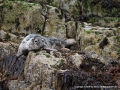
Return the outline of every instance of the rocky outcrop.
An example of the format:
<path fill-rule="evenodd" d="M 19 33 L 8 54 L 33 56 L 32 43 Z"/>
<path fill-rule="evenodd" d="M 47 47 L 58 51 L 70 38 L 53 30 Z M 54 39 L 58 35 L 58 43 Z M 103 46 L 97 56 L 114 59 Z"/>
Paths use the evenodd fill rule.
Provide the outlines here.
<path fill-rule="evenodd" d="M 23 1 L 5 1 L 3 10 L 4 22 L 2 26 L 2 28 L 0 32 L 0 37 L 2 41 L 8 40 L 11 41 L 19 43 L 24 37 L 21 36 L 25 36 L 30 33 L 38 33 L 46 36 L 50 36 L 64 39 L 67 38 L 74 38 L 78 41 L 77 46 L 72 47 L 75 49 L 84 51 L 91 55 L 93 55 L 90 53 L 94 53 L 97 58 L 99 58 L 106 63 L 106 61 L 108 61 L 114 58 L 117 61 L 119 61 L 119 35 L 119 28 L 114 28 L 110 27 L 106 28 L 98 26 L 92 26 L 92 24 L 90 22 L 89 24 L 81 22 L 81 17 L 75 17 L 74 15 L 70 15 L 74 12 L 72 11 L 78 12 L 77 9 L 76 4 L 82 4 L 84 7 L 85 3 L 88 4 L 90 10 L 91 9 L 92 11 L 90 4 L 91 2 L 91 5 L 95 3 L 95 1 L 85 2 L 81 1 L 81 2 L 76 0 L 74 1 L 63 1 L 57 2 L 57 0 L 52 1 L 48 2 L 47 0 L 45 1 L 40 1 L 35 1 L 40 3 L 34 3 L 34 1 L 25 2 Z M 106 36 L 108 40 L 108 44 L 103 47 L 105 48 L 101 48 L 100 43 Z M 100 3 L 96 2 L 96 7 L 98 3 L 99 4 L 104 3 L 104 1 L 103 1 L 98 2 Z M 68 10 L 69 12 L 63 12 L 63 10 Z M 102 22 L 102 24 L 107 25 L 109 25 Z M 53 6 L 53 2 L 55 4 L 56 1 L 56 7 L 54 4 Z M 20 38 L 20 40 L 17 40 L 17 38 Z M 57 6 L 60 4 L 60 7 Z M 70 7 L 74 7 L 75 8 L 70 8 Z M 85 12 L 84 15 L 87 15 Z M 119 21 L 118 19 L 117 23 Z M 76 10 L 71 10 L 74 9 Z M 116 46 L 115 48 L 113 47 Z"/>
<path fill-rule="evenodd" d="M 94 16 L 116 16 L 114 15 L 119 16 L 119 9 L 117 8 L 120 8 L 120 3 L 119 5 L 120 1 L 118 0 L 105 0 L 107 1 L 101 0 L 87 0 L 89 1 L 76 0 L 72 1 L 74 0 L 43 0 L 45 1 L 39 0 L 34 0 L 36 1 L 32 0 L 28 0 L 26 1 L 33 2 L 37 2 L 51 5 L 57 7 L 58 7 L 63 10 L 63 11 L 72 15 L 78 16 L 81 15 L 90 15 L 91 17 Z"/>
<path fill-rule="evenodd" d="M 19 45 L 12 42 L 11 42 L 3 43 L 5 42 L 0 42 L 0 60 L 3 60 L 3 58 L 10 54 L 15 54 L 17 50 L 18 46 Z"/>
<path fill-rule="evenodd" d="M 111 28 L 107 28 L 99 27 L 95 26 L 97 27 L 91 27 L 91 25 L 84 23 L 86 24 L 84 28 L 83 27 L 79 35 L 78 36 L 78 40 L 82 40 L 80 42 L 80 46 L 82 50 L 86 52 L 88 55 L 89 53 L 89 56 L 93 58 L 94 55 L 98 57 L 95 57 L 99 59 L 103 62 L 106 63 L 110 60 L 115 59 L 113 60 L 119 61 L 119 49 L 118 51 L 120 43 L 118 41 L 120 40 L 118 39 L 119 35 L 117 34 L 120 34 L 119 29 Z M 103 40 L 108 40 L 106 41 Z M 117 37 L 117 41 L 116 39 Z M 105 42 L 102 42 L 103 41 Z"/>
<path fill-rule="evenodd" d="M 42 31 L 42 30 L 44 23 L 45 20 L 43 16 L 42 15 L 41 10 L 42 12 L 42 7 L 40 5 L 36 4 L 30 4 L 26 2 L 22 2 L 18 1 L 15 2 L 11 1 L 8 1 L 4 2 L 4 9 L 3 7 L 4 14 L 3 12 L 4 16 L 3 14 L 4 17 L 4 21 L 2 29 L 3 29 L 12 33 L 25 34 L 25 35 L 31 33 L 35 33 L 39 31 L 39 32 Z"/>
<path fill-rule="evenodd" d="M 64 39 L 66 36 L 66 31 L 65 22 L 65 18 L 62 17 L 61 10 L 58 9 L 58 8 L 51 6 L 47 6 L 48 10 L 47 8 L 48 12 L 47 10 L 47 16 L 46 14 L 47 19 L 45 23 L 44 35 L 52 36 Z"/>
<path fill-rule="evenodd" d="M 2 30 L 0 32 L 0 40 L 4 42 L 5 41 L 11 41 L 9 42 L 13 41 L 12 42 L 20 43 L 20 41 L 18 41 L 18 36 L 15 35 L 15 34 L 4 32 L 6 31 Z M 21 39 L 22 39 L 22 38 L 21 37 Z"/>
<path fill-rule="evenodd" d="M 2 11 L 3 13 L 3 0 L 0 0 L 0 27 L 1 29 L 3 18 L 2 20 L 3 16 L 1 15 L 3 15 Z"/>
<path fill-rule="evenodd" d="M 82 0 L 14 0 L 4 0 L 4 2 L 0 0 L 0 66 L 3 68 L 0 68 L 0 89 L 8 90 L 6 89 L 15 90 L 69 90 L 76 89 L 76 86 L 92 86 L 90 85 L 114 86 L 119 85 L 120 82 L 119 77 L 120 69 L 119 65 L 120 61 L 120 30 L 119 23 L 120 25 L 119 12 L 119 0 L 86 0 L 88 1 Z M 77 44 L 73 46 L 68 46 L 69 49 L 64 49 L 59 52 L 47 51 L 42 50 L 37 52 L 30 52 L 27 57 L 22 56 L 18 59 L 15 54 L 17 53 L 18 45 L 26 35 L 31 33 L 35 33 L 40 34 L 44 36 L 48 36 L 53 37 L 64 39 L 69 38 L 73 38 L 77 40 Z"/>
<path fill-rule="evenodd" d="M 28 0 L 28 2 L 22 1 L 9 1 L 7 0 L 2 3 L 3 5 L 1 9 L 2 9 L 2 14 L 0 14 L 3 23 L 2 24 L 2 30 L 4 30 L 10 33 L 17 34 L 17 36 L 23 36 L 27 35 L 31 33 L 38 33 L 44 35 L 52 36 L 60 38 L 67 38 L 71 37 L 75 38 L 78 26 L 76 23 L 76 21 L 86 21 L 91 22 L 100 26 L 113 27 L 117 26 L 118 27 L 120 23 L 118 22 L 120 21 L 118 17 L 109 17 L 112 15 L 107 15 L 109 10 L 107 6 L 106 7 L 102 7 L 103 4 L 107 3 L 111 6 L 113 7 L 114 6 L 114 10 L 111 8 L 113 12 L 111 13 L 118 16 L 119 12 L 118 8 L 119 6 L 118 2 L 120 1 L 114 1 L 112 0 L 110 3 L 109 0 L 105 1 L 102 0 L 98 2 L 93 0 L 86 1 L 72 0 L 49 0 L 41 1 L 43 0 L 38 0 L 32 1 L 34 0 Z M 111 5 L 112 4 L 114 4 L 115 5 Z M 71 34 L 72 32 L 72 36 Z"/>
<path fill-rule="evenodd" d="M 35 54 L 37 53 L 30 52 L 26 61 L 24 72 L 25 77 L 24 81 L 12 80 L 9 82 L 9 88 L 11 88 L 11 90 L 33 90 L 38 89 L 45 90 L 49 89 L 50 90 L 55 89 L 55 80 L 56 82 L 55 73 L 56 69 L 52 68 L 55 66 L 53 65 L 59 65 L 61 63 L 61 59 L 60 58 L 56 58 L 47 53 L 43 53 L 42 55 L 42 53 L 38 55 Z M 60 59 L 60 63 L 59 61 Z M 64 62 L 64 59 L 63 60 Z"/>
<path fill-rule="evenodd" d="M 89 85 L 87 86 L 96 85 L 108 85 L 108 83 L 110 87 L 112 85 L 116 85 L 119 84 L 115 82 L 115 77 L 119 78 L 119 70 L 118 72 L 119 67 L 117 63 L 109 62 L 112 64 L 108 64 L 108 66 L 100 62 L 99 59 L 89 57 L 83 53 L 80 54 L 80 52 L 78 53 L 66 53 L 66 55 L 62 55 L 63 53 L 58 52 L 54 52 L 46 53 L 46 51 L 43 51 L 35 53 L 33 52 L 29 52 L 25 63 L 22 64 L 25 64 L 24 70 L 22 73 L 24 77 L 22 80 L 20 78 L 15 80 L 9 80 L 8 83 L 8 88 L 11 90 L 40 90 L 66 90 L 80 88 L 76 86 Z M 107 79 L 103 79 L 103 77 L 107 77 Z M 115 65 L 115 67 L 114 67 L 110 65 Z M 18 72 L 20 71 L 16 71 L 16 73 Z M 107 71 L 107 72 L 105 71 L 106 69 Z M 115 72 L 112 71 L 116 70 L 115 71 Z M 110 81 L 112 80 L 113 82 Z M 99 82 L 100 84 L 97 83 Z M 21 58 L 22 60 L 22 57 Z"/>

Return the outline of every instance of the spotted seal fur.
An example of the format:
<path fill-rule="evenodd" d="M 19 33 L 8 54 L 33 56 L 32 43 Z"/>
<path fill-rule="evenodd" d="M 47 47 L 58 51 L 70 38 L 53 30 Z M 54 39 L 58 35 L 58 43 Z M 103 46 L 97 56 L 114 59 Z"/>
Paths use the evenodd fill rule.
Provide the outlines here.
<path fill-rule="evenodd" d="M 42 49 L 53 50 L 55 51 L 60 50 L 60 49 L 65 47 L 69 45 L 75 44 L 77 42 L 73 39 L 69 39 L 63 40 L 56 38 L 47 37 L 36 34 L 31 34 L 27 36 L 26 36 L 22 41 L 19 46 L 17 54 L 18 57 L 22 55 L 27 55 L 29 51 L 37 51 Z"/>

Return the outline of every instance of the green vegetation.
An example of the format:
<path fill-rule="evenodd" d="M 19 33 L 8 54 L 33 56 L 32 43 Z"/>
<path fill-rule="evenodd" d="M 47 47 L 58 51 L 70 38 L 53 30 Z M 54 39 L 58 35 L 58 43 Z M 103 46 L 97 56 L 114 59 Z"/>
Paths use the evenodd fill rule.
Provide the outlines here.
<path fill-rule="evenodd" d="M 120 53 L 120 48 L 117 48 L 116 50 L 118 53 L 119 55 Z"/>
<path fill-rule="evenodd" d="M 52 6 L 57 7 L 58 7 L 58 3 L 52 3 Z"/>
<path fill-rule="evenodd" d="M 116 43 L 120 45 L 120 36 L 117 36 L 114 38 Z"/>
<path fill-rule="evenodd" d="M 99 21 L 100 19 L 101 18 L 94 17 L 92 18 L 90 18 L 89 22 L 90 22 L 94 23 Z"/>
<path fill-rule="evenodd" d="M 89 22 L 98 22 L 99 20 L 103 20 L 107 23 L 110 23 L 111 21 L 114 22 L 112 21 L 116 22 L 120 22 L 120 18 L 116 17 L 100 17 L 102 18 L 96 17 L 92 17 L 94 18 L 90 18 Z"/>
<path fill-rule="evenodd" d="M 47 58 L 50 58 L 51 56 L 49 54 L 45 54 Z"/>
<path fill-rule="evenodd" d="M 85 30 L 84 29 L 85 33 L 89 34 L 92 33 L 93 30 L 95 30 L 95 28 L 93 28 L 89 30 Z"/>
<path fill-rule="evenodd" d="M 60 66 L 63 66 L 65 63 L 63 59 L 59 60 L 60 61 L 53 60 L 56 61 L 56 64 L 52 66 L 50 66 L 58 70 L 62 67 Z"/>
<path fill-rule="evenodd" d="M 39 52 L 36 52 L 36 56 L 39 55 Z"/>

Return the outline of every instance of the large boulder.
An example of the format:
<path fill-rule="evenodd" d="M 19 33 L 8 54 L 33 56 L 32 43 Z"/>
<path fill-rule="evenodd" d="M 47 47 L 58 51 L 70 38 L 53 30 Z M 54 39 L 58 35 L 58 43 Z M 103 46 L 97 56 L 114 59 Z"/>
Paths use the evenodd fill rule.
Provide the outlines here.
<path fill-rule="evenodd" d="M 36 87 L 37 89 L 37 87 L 41 89 L 42 90 L 51 90 L 55 89 L 56 77 L 56 70 L 59 69 L 60 69 L 60 65 L 64 64 L 66 62 L 64 58 L 60 58 L 60 57 L 58 58 L 50 54 L 43 51 L 42 52 L 34 53 L 35 52 L 30 52 L 28 56 L 27 57 L 25 65 L 24 74 L 25 75 L 25 79 L 24 81 L 12 80 L 9 82 L 9 88 L 12 90 L 31 90 L 29 89 L 35 90 Z M 17 84 L 14 84 L 15 83 Z"/>

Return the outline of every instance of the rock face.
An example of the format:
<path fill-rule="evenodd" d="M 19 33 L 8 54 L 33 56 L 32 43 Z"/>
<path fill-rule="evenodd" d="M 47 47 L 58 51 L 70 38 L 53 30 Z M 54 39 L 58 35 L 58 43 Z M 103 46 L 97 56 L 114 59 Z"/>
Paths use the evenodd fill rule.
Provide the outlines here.
<path fill-rule="evenodd" d="M 9 80 L 8 83 L 8 88 L 11 90 L 40 90 L 68 90 L 77 87 L 73 87 L 80 85 L 80 86 L 85 85 L 96 85 L 99 81 L 100 83 L 100 85 L 115 85 L 117 84 L 113 81 L 111 84 L 110 81 L 115 79 L 114 78 L 114 77 L 118 75 L 119 71 L 117 71 L 117 66 L 117 64 L 113 64 L 116 65 L 116 68 L 113 69 L 116 70 L 116 73 L 112 72 L 111 71 L 113 67 L 111 66 L 106 66 L 97 59 L 93 58 L 89 58 L 88 56 L 84 56 L 84 54 L 73 53 L 75 54 L 73 55 L 67 55 L 64 57 L 60 54 L 62 53 L 53 52 L 47 53 L 44 51 L 40 51 L 42 52 L 33 53 L 35 52 L 30 52 L 26 60 L 24 70 L 24 79 L 22 80 Z M 97 74 L 95 73 L 99 71 L 102 72 L 98 74 L 100 74 L 100 76 Z M 106 77 L 107 77 L 107 83 L 105 78 L 105 80 L 104 80 L 101 78 Z M 107 69 L 108 71 L 107 73 L 104 69 Z M 98 81 L 96 82 L 95 80 L 97 79 Z M 84 82 L 80 81 L 83 80 Z M 92 78 L 94 79 L 89 79 Z"/>
<path fill-rule="evenodd" d="M 62 55 L 61 57 L 61 53 L 57 52 L 50 52 L 50 54 L 45 52 L 46 51 L 40 51 L 42 52 L 33 53 L 35 52 L 30 52 L 28 56 L 27 57 L 25 64 L 24 71 L 24 80 L 22 81 L 17 80 L 13 80 L 9 81 L 9 89 L 12 90 L 34 90 L 38 89 L 43 90 L 56 90 L 57 86 L 56 87 L 57 81 L 57 73 L 63 72 L 62 71 L 62 70 L 61 70 L 67 62 L 68 63 L 65 58 Z M 71 55 L 70 57 L 70 61 L 68 62 L 71 62 L 78 67 L 82 64 L 83 63 L 81 63 L 83 59 L 82 56 L 76 53 L 75 55 Z M 67 70 L 63 70 L 64 73 L 64 71 L 68 71 Z M 74 59 L 77 58 L 79 59 Z M 78 62 L 80 63 L 77 63 Z"/>
<path fill-rule="evenodd" d="M 95 86 L 100 85 L 104 86 L 108 85 L 113 86 L 119 85 L 120 77 L 119 75 L 120 71 L 120 27 L 120 17 L 119 19 L 120 14 L 119 10 L 120 6 L 120 0 L 4 0 L 0 0 L 0 66 L 3 68 L 0 68 L 0 89 L 8 90 L 68 90 L 77 89 L 73 86 L 80 86 L 84 85 L 88 86 L 95 85 Z M 16 54 L 18 47 L 18 45 L 26 35 L 30 34 L 32 33 L 36 33 L 44 36 L 60 38 L 61 39 L 72 38 L 76 39 L 77 43 L 75 46 L 69 46 L 70 50 L 68 49 L 63 49 L 63 51 L 59 52 L 45 51 L 41 50 L 40 52 L 30 52 L 27 57 L 23 57 L 23 56 L 18 59 L 14 54 Z"/>
<path fill-rule="evenodd" d="M 39 0 L 32 1 L 34 0 L 25 0 L 29 2 L 21 1 L 9 1 L 7 0 L 3 2 L 2 3 L 0 7 L 1 7 L 0 17 L 0 21 L 2 21 L 2 25 L 1 26 L 2 30 L 4 30 L 11 33 L 16 34 L 20 36 L 27 35 L 31 33 L 39 33 L 39 34 L 52 36 L 60 38 L 73 37 L 75 38 L 77 29 L 78 27 L 76 23 L 76 21 L 88 21 L 98 25 L 110 27 L 119 26 L 120 22 L 119 24 L 120 19 L 118 18 L 119 16 L 119 11 L 118 9 L 120 5 L 119 6 L 119 1 L 113 1 L 115 0 L 109 1 L 110 0 L 104 1 L 100 0 L 99 2 L 94 0 L 84 1 L 74 0 L 47 0 L 43 1 Z M 109 6 L 108 8 L 106 5 L 107 3 Z M 112 11 L 111 14 L 107 12 Z M 112 17 L 115 15 L 117 15 L 117 17 Z M 114 9 L 111 8 L 114 7 Z M 72 25 L 71 23 L 72 21 Z"/>
<path fill-rule="evenodd" d="M 42 30 L 44 23 L 45 19 L 44 18 L 40 12 L 42 11 L 42 7 L 40 5 L 36 4 L 32 5 L 34 4 L 28 4 L 27 2 L 23 2 L 17 1 L 16 2 L 8 1 L 9 2 L 4 2 L 4 6 L 5 5 L 3 9 L 3 13 L 4 19 L 3 27 L 1 27 L 5 30 L 10 30 L 8 31 L 13 33 L 17 32 L 27 34 L 31 33 L 35 33 L 39 31 L 43 31 Z"/>
<path fill-rule="evenodd" d="M 45 35 L 52 36 L 64 39 L 66 36 L 66 31 L 65 22 L 65 18 L 63 18 L 61 12 L 58 8 L 50 6 L 47 6 L 48 10 L 47 17 L 48 19 L 46 21 L 44 32 Z"/>
<path fill-rule="evenodd" d="M 13 43 L 6 43 L 0 42 L 0 60 L 1 60 L 6 56 L 10 54 L 15 54 L 17 50 L 18 46 L 17 44 Z"/>
<path fill-rule="evenodd" d="M 43 90 L 55 90 L 56 86 L 55 88 L 56 82 L 56 75 L 58 68 L 59 70 L 61 66 L 66 63 L 65 59 L 61 57 L 56 57 L 51 54 L 49 54 L 43 51 L 44 52 L 40 52 L 36 53 L 30 52 L 26 60 L 24 72 L 25 77 L 24 81 L 12 80 L 9 82 L 9 86 L 10 90 L 34 90 L 38 89 Z"/>
<path fill-rule="evenodd" d="M 119 35 L 117 34 L 120 34 L 119 29 L 114 29 L 114 27 L 111 31 L 110 28 L 94 27 L 89 27 L 92 25 L 86 25 L 86 27 L 84 27 L 81 31 L 81 32 L 78 36 L 79 39 L 78 40 L 80 39 L 81 41 L 80 40 L 80 45 L 83 51 L 85 51 L 89 56 L 93 58 L 92 56 L 95 55 L 97 55 L 97 59 L 98 57 L 102 62 L 106 63 L 110 60 L 114 60 L 113 59 L 117 61 L 119 61 L 119 47 L 120 43 L 118 41 L 120 40 L 118 39 Z"/>
<path fill-rule="evenodd" d="M 0 27 L 1 27 L 3 19 L 2 18 L 3 6 L 3 0 L 0 0 Z"/>

